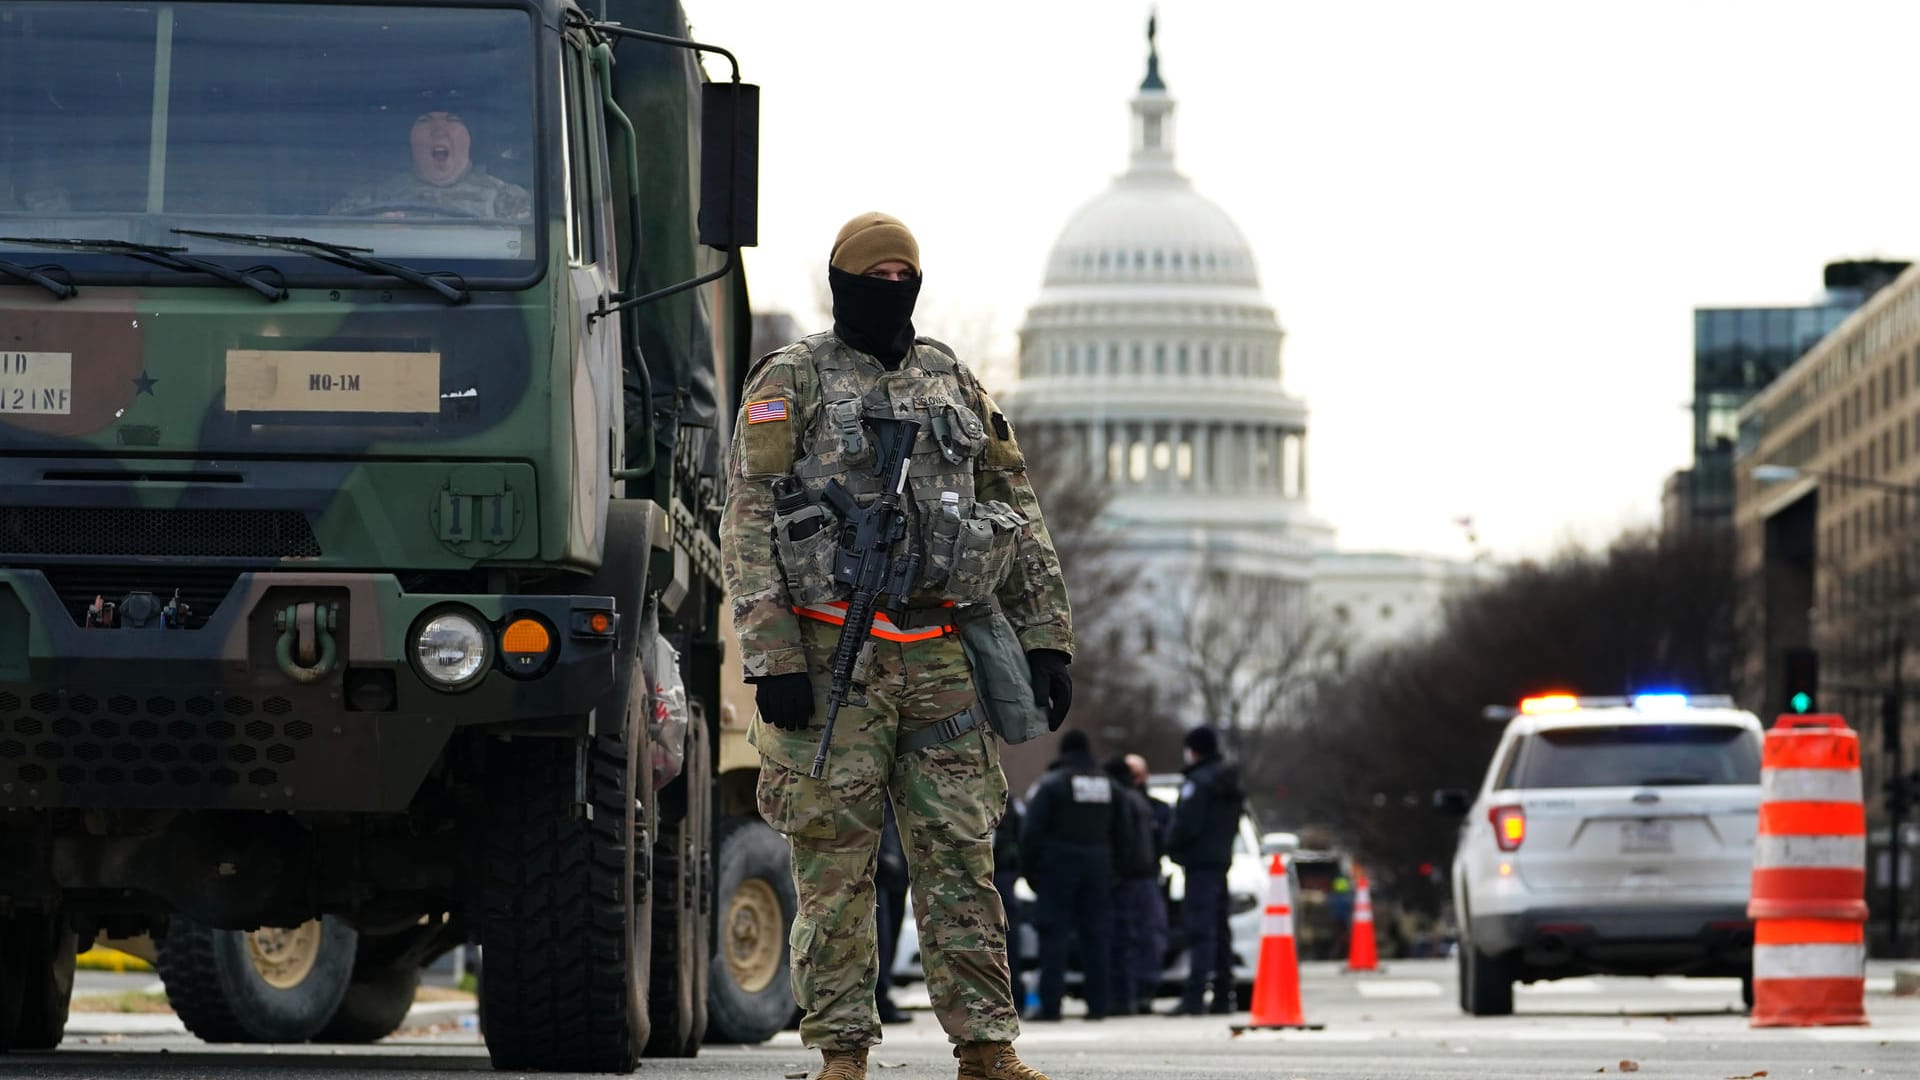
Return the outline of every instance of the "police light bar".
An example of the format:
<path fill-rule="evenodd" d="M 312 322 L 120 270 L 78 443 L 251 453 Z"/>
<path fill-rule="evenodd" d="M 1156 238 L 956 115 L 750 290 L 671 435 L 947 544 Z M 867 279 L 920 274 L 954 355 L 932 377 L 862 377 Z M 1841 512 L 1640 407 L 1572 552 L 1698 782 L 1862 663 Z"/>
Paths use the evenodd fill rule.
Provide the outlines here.
<path fill-rule="evenodd" d="M 1578 696 L 1561 692 L 1530 696 L 1522 700 L 1518 707 L 1490 705 L 1483 708 L 1483 719 L 1507 721 L 1518 715 L 1546 715 L 1571 713 L 1589 709 L 1628 708 L 1643 712 L 1673 711 L 1697 708 L 1734 708 L 1734 702 L 1729 695 L 1696 695 L 1667 691 L 1641 693 L 1633 696 Z"/>
<path fill-rule="evenodd" d="M 1576 711 L 1582 707 L 1582 701 L 1572 694 L 1555 693 L 1530 697 L 1522 700 L 1518 709 L 1524 715 L 1534 715 L 1550 713 L 1562 713 Z"/>

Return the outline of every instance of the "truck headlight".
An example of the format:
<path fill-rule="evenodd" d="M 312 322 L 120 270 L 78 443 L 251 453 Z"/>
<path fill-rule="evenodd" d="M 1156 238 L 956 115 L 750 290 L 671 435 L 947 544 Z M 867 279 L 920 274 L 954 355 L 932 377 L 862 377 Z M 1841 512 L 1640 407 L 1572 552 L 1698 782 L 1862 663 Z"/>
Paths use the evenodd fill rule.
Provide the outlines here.
<path fill-rule="evenodd" d="M 428 680 L 444 689 L 459 689 L 474 682 L 484 671 L 490 659 L 491 638 L 479 621 L 469 615 L 454 611 L 444 611 L 422 623 L 415 635 L 415 662 L 418 669 Z"/>

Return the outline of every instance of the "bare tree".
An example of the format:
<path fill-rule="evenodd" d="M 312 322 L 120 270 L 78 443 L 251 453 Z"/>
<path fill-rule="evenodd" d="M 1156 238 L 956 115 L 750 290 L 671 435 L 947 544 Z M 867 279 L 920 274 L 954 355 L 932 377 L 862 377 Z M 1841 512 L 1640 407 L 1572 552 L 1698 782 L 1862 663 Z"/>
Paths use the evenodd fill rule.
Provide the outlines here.
<path fill-rule="evenodd" d="M 1449 600 L 1440 627 L 1432 636 L 1366 655 L 1344 673 L 1326 675 L 1312 697 L 1312 723 L 1272 728 L 1263 735 L 1264 761 L 1249 771 L 1249 791 L 1285 794 L 1276 807 L 1289 828 L 1319 823 L 1338 835 L 1385 881 L 1411 883 L 1420 864 L 1446 866 L 1458 824 L 1427 811 L 1433 789 L 1478 784 L 1500 733 L 1500 725 L 1482 720 L 1482 709 L 1553 689 L 1585 694 L 1623 694 L 1657 688 L 1724 693 L 1734 673 L 1734 576 L 1728 538 L 1705 531 L 1671 537 L 1639 532 L 1620 537 L 1605 553 L 1571 549 L 1547 562 L 1516 565 L 1505 578 Z"/>
<path fill-rule="evenodd" d="M 1180 732 L 1168 714 L 1165 689 L 1137 652 L 1136 609 L 1131 599 L 1140 584 L 1140 568 L 1104 523 L 1111 492 L 1089 474 L 1072 441 L 1041 430 L 1020 434 L 1031 477 L 1065 576 L 1075 624 L 1076 652 L 1070 672 L 1074 681 L 1074 705 L 1066 726 L 1084 730 L 1101 750 L 1140 752 L 1162 768 L 1177 760 Z M 1011 784 L 1018 790 L 1051 758 L 1051 739 L 1035 750 L 1015 749 L 1003 758 Z"/>
<path fill-rule="evenodd" d="M 1211 559 L 1203 562 L 1184 598 L 1180 640 L 1173 660 L 1202 720 L 1219 728 L 1245 764 L 1253 764 L 1262 749 L 1261 733 L 1302 719 L 1316 678 L 1330 668 L 1343 640 L 1329 622 L 1310 611 L 1304 587 L 1272 579 L 1257 578 L 1227 570 Z"/>

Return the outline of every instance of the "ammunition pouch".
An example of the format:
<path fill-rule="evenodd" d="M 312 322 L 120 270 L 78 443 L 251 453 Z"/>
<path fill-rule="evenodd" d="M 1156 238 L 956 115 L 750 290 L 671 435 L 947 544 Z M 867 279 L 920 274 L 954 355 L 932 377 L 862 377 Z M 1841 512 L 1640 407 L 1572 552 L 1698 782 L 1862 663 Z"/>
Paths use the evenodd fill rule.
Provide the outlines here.
<path fill-rule="evenodd" d="M 1021 531 L 1026 527 L 1028 519 L 1003 502 L 975 503 L 970 517 L 960 521 L 942 514 L 933 515 L 934 522 L 929 531 L 926 584 L 942 589 L 944 596 L 959 604 L 990 602 L 1010 574 Z"/>
<path fill-rule="evenodd" d="M 825 505 L 811 503 L 790 513 L 776 513 L 774 517 L 775 546 L 789 595 L 795 604 L 808 604 L 846 598 L 847 592 L 834 578 L 835 557 L 838 549 L 840 531 L 838 518 Z"/>
<path fill-rule="evenodd" d="M 958 634 L 972 670 L 980 710 L 984 713 L 988 724 L 1001 739 L 1010 744 L 1028 741 L 1048 732 L 1047 711 L 1035 703 L 1029 665 L 1010 621 L 997 609 L 982 617 L 957 619 Z"/>

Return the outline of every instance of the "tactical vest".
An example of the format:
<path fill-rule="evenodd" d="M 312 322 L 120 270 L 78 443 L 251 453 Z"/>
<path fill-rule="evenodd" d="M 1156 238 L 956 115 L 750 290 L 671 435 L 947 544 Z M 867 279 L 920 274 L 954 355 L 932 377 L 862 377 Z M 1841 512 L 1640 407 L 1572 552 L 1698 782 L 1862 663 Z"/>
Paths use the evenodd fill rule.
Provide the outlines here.
<path fill-rule="evenodd" d="M 830 480 L 837 480 L 863 506 L 882 494 L 882 481 L 874 475 L 875 451 L 866 418 L 911 419 L 922 425 L 910 455 L 903 501 L 909 518 L 905 545 L 920 554 L 920 583 L 908 603 L 917 610 L 989 602 L 1008 574 L 1026 518 L 1002 501 L 977 502 L 973 475 L 989 440 L 986 426 L 968 403 L 953 355 L 937 342 L 921 337 L 897 370 L 878 374 L 832 334 L 820 333 L 805 339 L 819 383 L 819 406 L 801 436 L 800 453 L 791 470 L 810 498 L 804 508 L 775 515 L 775 535 L 791 598 L 800 615 L 838 623 L 850 591 L 831 576 L 841 523 L 821 495 Z M 895 622 L 876 619 L 875 636 L 908 641 L 939 636 L 951 618 L 941 616 Z"/>

